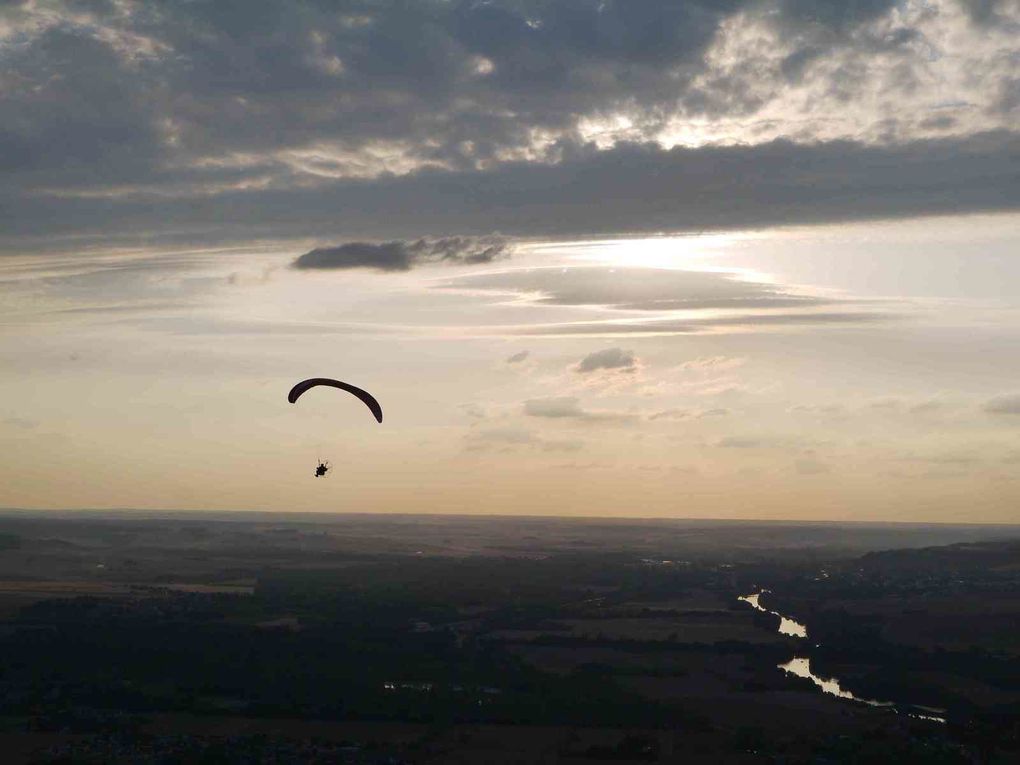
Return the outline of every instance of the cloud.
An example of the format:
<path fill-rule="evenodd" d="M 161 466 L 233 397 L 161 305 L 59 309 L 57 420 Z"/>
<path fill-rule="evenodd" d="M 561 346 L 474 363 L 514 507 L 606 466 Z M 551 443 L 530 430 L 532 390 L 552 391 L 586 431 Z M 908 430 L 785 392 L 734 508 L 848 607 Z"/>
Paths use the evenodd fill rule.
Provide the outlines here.
<path fill-rule="evenodd" d="M 986 402 L 983 407 L 984 411 L 993 414 L 1020 415 L 1020 393 L 1012 393 L 1010 394 L 1005 394 L 994 397 Z"/>
<path fill-rule="evenodd" d="M 666 419 L 671 420 L 677 420 L 691 418 L 694 414 L 689 410 L 674 408 L 672 409 L 664 410 L 650 414 L 648 418 L 651 421 Z"/>
<path fill-rule="evenodd" d="M 384 271 L 406 271 L 417 265 L 440 262 L 460 265 L 489 263 L 510 255 L 511 246 L 504 238 L 490 236 L 485 238 L 453 237 L 432 240 L 420 239 L 413 241 L 393 241 L 377 244 L 365 242 L 352 242 L 333 247 L 314 249 L 298 257 L 292 264 L 296 269 L 343 269 L 366 268 Z"/>
<path fill-rule="evenodd" d="M 575 397 L 552 397 L 540 399 L 532 399 L 525 402 L 523 409 L 525 415 L 534 417 L 553 418 L 562 418 L 585 419 L 588 415 L 580 406 L 579 399 Z"/>
<path fill-rule="evenodd" d="M 638 361 L 632 351 L 617 347 L 591 353 L 586 356 L 574 367 L 578 373 L 585 374 L 600 370 L 609 370 L 626 372 L 630 373 L 636 371 Z"/>
<path fill-rule="evenodd" d="M 930 3 L 817 0 L 633 0 L 452 3 L 433 0 L 344 4 L 267 0 L 255 4 L 185 3 L 168 13 L 158 1 L 50 3 L 0 3 L 5 75 L 0 108 L 0 222 L 6 248 L 54 248 L 68 235 L 111 241 L 233 241 L 340 236 L 365 240 L 494 231 L 533 235 L 716 228 L 1016 208 L 1015 135 L 1017 28 L 1020 10 L 1015 2 L 934 0 Z"/>
<path fill-rule="evenodd" d="M 836 301 L 811 295 L 793 295 L 777 285 L 740 280 L 733 274 L 710 271 L 590 266 L 569 268 L 528 268 L 462 277 L 449 281 L 443 287 L 525 295 L 543 304 L 567 306 L 605 306 L 627 311 L 656 312 L 677 310 L 782 308 L 820 305 Z"/>
<path fill-rule="evenodd" d="M 964 138 L 926 140 L 883 147 L 851 142 L 808 144 L 780 141 L 764 145 L 665 150 L 653 145 L 622 145 L 602 151 L 583 145 L 558 162 L 501 162 L 482 170 L 429 170 L 368 180 L 333 179 L 316 188 L 225 190 L 212 196 L 171 198 L 146 196 L 70 198 L 27 194 L 21 187 L 0 189 L 0 249 L 23 251 L 67 249 L 66 238 L 105 243 L 192 244 L 339 236 L 372 239 L 391 237 L 443 236 L 452 231 L 480 236 L 496 230 L 508 236 L 563 236 L 656 231 L 682 232 L 1020 209 L 1020 178 L 1008 171 L 1020 156 L 1020 134 L 1000 132 Z M 795 296 L 771 297 L 800 305 Z M 712 179 L 710 183 L 691 183 L 692 178 Z"/>
<path fill-rule="evenodd" d="M 1010 23 L 1009 16 L 1005 14 L 1012 0 L 959 0 L 973 22 L 982 26 L 994 23 Z M 1011 3 L 1015 6 L 1015 0 Z"/>
<path fill-rule="evenodd" d="M 729 273 L 651 268 L 586 266 L 569 268 L 558 267 L 524 268 L 464 276 L 442 283 L 442 288 L 516 295 L 544 305 L 597 307 L 619 311 L 621 318 L 595 321 L 576 321 L 495 329 L 502 334 L 541 335 L 584 335 L 681 334 L 705 332 L 717 328 L 798 325 L 871 323 L 899 318 L 894 314 L 875 311 L 873 303 L 857 305 L 827 297 L 795 294 L 780 285 L 742 280 Z M 614 368 L 627 371 L 638 366 L 637 358 L 627 359 L 625 350 L 618 348 L 599 352 L 574 368 L 580 372 Z M 682 368 L 706 373 L 740 365 L 743 360 L 720 357 L 693 360 Z M 838 310 L 818 310 L 831 305 L 847 306 Z M 675 317 L 678 310 L 686 311 L 682 317 Z"/>
<path fill-rule="evenodd" d="M 506 359 L 506 364 L 518 364 L 525 361 L 529 357 L 530 353 L 528 350 L 524 350 L 513 354 Z"/>
<path fill-rule="evenodd" d="M 575 452 L 583 449 L 584 443 L 576 440 L 546 439 L 529 430 L 510 428 L 494 428 L 496 429 L 476 430 L 472 431 L 465 436 L 465 450 L 479 452 L 492 451 L 508 451 L 531 450 L 547 452 Z"/>
<path fill-rule="evenodd" d="M 589 422 L 615 422 L 620 423 L 632 421 L 637 418 L 633 415 L 618 412 L 598 411 L 590 411 L 582 408 L 579 399 L 575 397 L 564 396 L 525 400 L 523 407 L 523 412 L 526 416 L 542 418 L 580 421 Z"/>

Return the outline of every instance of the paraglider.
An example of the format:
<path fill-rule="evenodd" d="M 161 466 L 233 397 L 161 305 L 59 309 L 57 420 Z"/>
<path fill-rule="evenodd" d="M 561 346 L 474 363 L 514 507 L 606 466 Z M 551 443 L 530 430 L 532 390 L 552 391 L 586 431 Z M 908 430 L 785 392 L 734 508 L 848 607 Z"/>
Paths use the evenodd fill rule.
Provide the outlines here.
<path fill-rule="evenodd" d="M 288 394 L 288 401 L 293 404 L 306 392 L 312 388 L 319 386 L 326 386 L 340 389 L 352 394 L 364 403 L 370 410 L 377 422 L 382 423 L 383 415 L 381 407 L 377 400 L 365 390 L 338 380 L 327 378 L 310 378 L 295 385 Z M 314 474 L 316 478 L 326 476 L 333 466 L 327 461 L 318 459 Z"/>
<path fill-rule="evenodd" d="M 349 392 L 361 400 L 370 410 L 378 422 L 382 424 L 383 416 L 381 407 L 377 400 L 366 391 L 355 386 L 337 380 L 326 378 L 310 378 L 295 385 L 288 394 L 288 402 L 295 403 L 306 392 L 316 386 L 327 386 L 337 388 Z"/>

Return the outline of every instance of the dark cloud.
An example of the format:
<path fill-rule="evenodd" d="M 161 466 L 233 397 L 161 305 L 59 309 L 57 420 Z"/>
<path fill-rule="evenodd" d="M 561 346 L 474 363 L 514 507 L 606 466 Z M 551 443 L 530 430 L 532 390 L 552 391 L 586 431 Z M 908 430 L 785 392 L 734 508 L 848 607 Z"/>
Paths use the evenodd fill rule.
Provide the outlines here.
<path fill-rule="evenodd" d="M 506 359 L 506 364 L 516 364 L 520 363 L 524 361 L 528 358 L 530 354 L 528 350 L 524 350 L 513 354 Z"/>
<path fill-rule="evenodd" d="M 618 370 L 628 372 L 636 371 L 638 360 L 632 351 L 616 347 L 591 353 L 582 359 L 576 366 L 576 371 L 583 374 L 589 373 L 599 370 Z"/>
<path fill-rule="evenodd" d="M 806 127 L 796 141 L 664 150 L 652 141 L 674 120 L 759 119 L 755 112 L 807 81 L 823 102 L 852 100 L 863 83 L 894 71 L 896 82 L 912 83 L 929 58 L 916 55 L 920 32 L 899 22 L 894 0 L 547 0 L 468 2 L 383 0 L 324 3 L 317 0 L 50 3 L 1 4 L 0 23 L 6 38 L 0 78 L 0 248 L 21 251 L 91 243 L 180 243 L 302 238 L 365 240 L 502 232 L 527 236 L 712 229 L 1018 208 L 1017 137 L 1010 133 L 912 143 L 892 119 L 885 145 L 829 140 Z M 782 42 L 781 58 L 748 47 L 732 62 L 710 54 L 720 35 L 743 23 Z M 1013 24 L 1013 0 L 962 0 L 975 24 Z M 627 142 L 585 143 L 586 123 L 612 122 L 620 114 L 634 122 Z M 1016 106 L 1015 75 L 984 72 L 1003 115 Z M 1013 124 L 988 112 L 988 126 Z"/>
<path fill-rule="evenodd" d="M 167 159 L 157 125 L 157 88 L 147 69 L 129 68 L 110 42 L 98 39 L 96 27 L 87 32 L 69 23 L 56 25 L 18 45 L 5 45 L 1 70 L 5 85 L 0 94 L 0 169 L 5 177 L 29 184 L 70 186 L 111 184 L 150 175 L 154 166 Z"/>
<path fill-rule="evenodd" d="M 1016 7 L 1016 0 L 957 0 L 967 12 L 973 23 L 983 26 L 995 23 L 1008 23 L 1003 13 L 1009 6 Z"/>
<path fill-rule="evenodd" d="M 744 11 L 756 12 L 781 34 L 819 56 L 855 42 L 854 33 L 891 9 L 893 0 L 659 0 L 548 0 L 469 2 L 383 0 L 324 3 L 317 0 L 280 0 L 167 3 L 163 0 L 81 3 L 56 0 L 45 7 L 0 5 L 0 17 L 20 33 L 5 53 L 5 102 L 20 118 L 5 120 L 0 145 L 0 156 L 20 165 L 36 180 L 88 183 L 88 171 L 100 175 L 90 182 L 151 178 L 162 167 L 215 156 L 262 170 L 274 164 L 273 152 L 338 145 L 352 151 L 382 144 L 411 147 L 418 160 L 451 166 L 474 166 L 509 150 L 531 148 L 535 131 L 570 134 L 581 116 L 628 111 L 654 122 L 677 112 L 692 116 L 726 107 L 739 115 L 763 99 L 743 82 L 716 82 L 713 90 L 697 82 L 709 66 L 705 55 L 727 21 Z M 971 1 L 974 19 L 994 17 L 994 2 Z M 337 169 L 323 150 L 307 161 L 322 173 Z"/>
<path fill-rule="evenodd" d="M 857 26 L 885 13 L 897 4 L 897 0 L 831 0 L 779 0 L 777 16 L 781 23 L 790 23 L 808 25 L 820 25 L 825 28 L 839 30 Z"/>
<path fill-rule="evenodd" d="M 451 166 L 476 164 L 509 149 L 531 147 L 534 130 L 571 131 L 580 115 L 617 108 L 672 108 L 702 64 L 721 22 L 742 3 L 694 1 L 633 3 L 625 0 L 458 3 L 436 0 L 323 3 L 312 0 L 232 1 L 169 4 L 156 0 L 130 4 L 57 2 L 50 9 L 14 8 L 2 16 L 23 31 L 7 57 L 6 99 L 18 120 L 3 120 L 0 154 L 39 180 L 54 180 L 63 161 L 72 160 L 61 180 L 86 182 L 85 170 L 98 171 L 101 180 L 150 178 L 166 159 L 182 161 L 235 154 L 234 162 L 265 167 L 275 160 L 253 156 L 330 143 L 354 151 L 377 145 L 412 148 L 417 160 Z M 336 170 L 326 151 L 308 161 L 321 171 Z"/>
<path fill-rule="evenodd" d="M 1020 393 L 1011 393 L 997 396 L 987 401 L 984 406 L 984 411 L 994 414 L 1016 415 L 1020 415 Z"/>
<path fill-rule="evenodd" d="M 844 141 L 804 144 L 780 141 L 757 145 L 664 150 L 652 144 L 628 144 L 604 151 L 582 146 L 557 163 L 505 162 L 484 171 L 424 170 L 399 177 L 337 180 L 317 188 L 227 190 L 201 199 L 128 196 L 117 198 L 43 198 L 0 184 L 0 247 L 23 251 L 54 248 L 54 241 L 75 235 L 80 241 L 196 243 L 298 237 L 443 236 L 451 231 L 481 235 L 497 230 L 506 235 L 542 236 L 653 231 L 693 231 L 1020 209 L 1020 176 L 1013 171 L 1020 160 L 1020 134 L 1000 132 L 961 138 L 917 141 L 889 147 Z"/>
<path fill-rule="evenodd" d="M 1018 77 L 1001 82 L 998 89 L 998 98 L 995 105 L 998 110 L 1004 114 L 1014 112 L 1020 109 L 1020 77 Z"/>
<path fill-rule="evenodd" d="M 509 256 L 511 248 L 507 241 L 498 237 L 473 238 L 469 237 L 451 237 L 433 240 L 421 239 L 414 241 L 393 241 L 377 244 L 365 242 L 352 242 L 334 247 L 317 248 L 298 257 L 292 264 L 296 269 L 342 269 L 369 268 L 384 271 L 406 271 L 417 265 L 440 262 L 458 265 L 491 263 L 495 260 Z"/>

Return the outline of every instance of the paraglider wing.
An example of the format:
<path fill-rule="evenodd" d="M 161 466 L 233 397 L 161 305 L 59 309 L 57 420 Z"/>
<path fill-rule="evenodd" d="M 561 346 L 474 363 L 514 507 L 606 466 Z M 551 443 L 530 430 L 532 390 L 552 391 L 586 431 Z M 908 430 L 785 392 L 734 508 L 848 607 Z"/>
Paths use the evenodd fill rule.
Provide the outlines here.
<path fill-rule="evenodd" d="M 371 411 L 377 421 L 381 423 L 383 419 L 383 415 L 381 407 L 377 400 L 369 393 L 355 386 L 337 380 L 326 378 L 312 378 L 303 381 L 294 386 L 288 394 L 288 401 L 293 404 L 309 389 L 319 386 L 327 386 L 337 388 L 349 392 L 361 400 Z"/>

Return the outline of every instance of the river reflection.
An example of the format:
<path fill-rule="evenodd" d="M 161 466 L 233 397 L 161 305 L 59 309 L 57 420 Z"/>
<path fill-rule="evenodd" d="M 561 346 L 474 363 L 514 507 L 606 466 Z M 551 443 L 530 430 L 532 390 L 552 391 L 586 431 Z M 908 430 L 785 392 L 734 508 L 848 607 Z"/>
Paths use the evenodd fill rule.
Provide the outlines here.
<path fill-rule="evenodd" d="M 822 678 L 812 673 L 810 667 L 810 658 L 797 657 L 784 664 L 777 665 L 781 669 L 796 676 L 809 679 L 827 693 L 843 698 L 859 701 L 872 706 L 885 707 L 893 706 L 892 702 L 883 702 L 865 699 L 856 696 L 850 692 L 841 688 L 837 679 L 833 678 L 828 679 Z"/>
<path fill-rule="evenodd" d="M 778 613 L 765 608 L 759 603 L 759 599 L 764 592 L 740 597 L 738 599 L 748 603 L 758 610 L 764 612 L 773 614 L 779 616 L 781 620 L 778 631 L 782 634 L 798 637 L 807 638 L 807 633 L 806 626 L 801 624 Z"/>
<path fill-rule="evenodd" d="M 848 691 L 841 688 L 836 678 L 822 678 L 812 673 L 810 666 L 810 659 L 806 657 L 796 657 L 784 664 L 777 665 L 779 668 L 790 674 L 810 680 L 825 692 L 838 697 L 863 703 L 875 707 L 890 708 L 894 711 L 899 712 L 894 703 L 860 698 Z M 766 591 L 737 598 L 748 603 L 758 610 L 779 616 L 781 621 L 778 631 L 782 634 L 805 638 L 807 634 L 806 626 L 762 606 L 758 600 Z M 944 718 L 936 715 L 917 712 L 906 712 L 910 717 L 943 723 L 947 722 Z M 914 709 L 936 712 L 942 711 L 914 705 Z"/>

